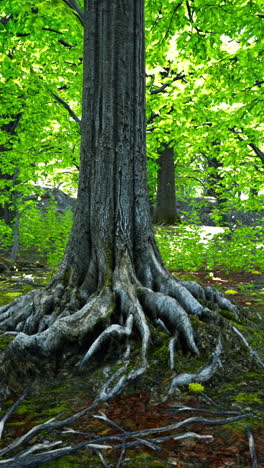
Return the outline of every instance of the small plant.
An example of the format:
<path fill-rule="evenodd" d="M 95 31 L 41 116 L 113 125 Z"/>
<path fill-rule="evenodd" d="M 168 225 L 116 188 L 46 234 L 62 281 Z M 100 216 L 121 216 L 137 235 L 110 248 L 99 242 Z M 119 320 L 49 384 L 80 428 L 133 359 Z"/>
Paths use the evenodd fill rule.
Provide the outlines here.
<path fill-rule="evenodd" d="M 204 391 L 204 386 L 202 384 L 198 383 L 191 383 L 188 385 L 189 391 L 194 392 L 199 392 Z"/>

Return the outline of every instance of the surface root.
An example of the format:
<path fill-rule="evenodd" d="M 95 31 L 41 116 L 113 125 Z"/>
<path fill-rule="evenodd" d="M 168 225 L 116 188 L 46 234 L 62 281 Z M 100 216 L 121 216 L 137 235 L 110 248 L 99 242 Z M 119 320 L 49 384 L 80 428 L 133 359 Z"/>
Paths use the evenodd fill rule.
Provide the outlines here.
<path fill-rule="evenodd" d="M 168 395 L 172 394 L 175 390 L 175 388 L 181 386 L 186 385 L 192 382 L 196 382 L 201 383 L 208 381 L 216 371 L 218 367 L 223 367 L 220 360 L 220 356 L 222 352 L 222 346 L 220 336 L 219 340 L 214 352 L 213 352 L 210 363 L 207 367 L 205 367 L 197 373 L 183 373 L 176 376 L 172 381 L 169 390 Z"/>
<path fill-rule="evenodd" d="M 72 349 L 80 351 L 86 350 L 85 355 L 76 357 L 77 367 L 86 368 L 99 352 L 104 355 L 109 343 L 119 343 L 127 347 L 124 356 L 128 355 L 132 338 L 140 337 L 141 343 L 141 362 L 132 373 L 125 372 L 114 385 L 115 390 L 123 388 L 130 381 L 143 374 L 148 366 L 148 352 L 151 341 L 151 336 L 155 331 L 155 327 L 159 326 L 171 337 L 168 347 L 170 367 L 174 369 L 174 357 L 175 349 L 181 348 L 194 354 L 199 354 L 190 316 L 195 316 L 200 320 L 219 325 L 216 312 L 209 309 L 208 304 L 214 304 L 217 308 L 224 308 L 237 314 L 237 308 L 219 292 L 209 287 L 203 288 L 195 282 L 178 281 L 160 265 L 153 253 L 148 254 L 148 260 L 140 273 L 136 274 L 133 263 L 127 253 L 122 256 L 112 276 L 112 284 L 95 292 L 90 296 L 81 288 L 53 284 L 45 290 L 34 290 L 23 296 L 16 299 L 10 304 L 0 308 L 0 329 L 10 332 L 18 333 L 6 350 L 7 359 L 27 360 L 42 364 L 51 356 L 57 356 Z M 219 366 L 220 343 L 212 355 L 212 361 L 209 366 L 196 374 L 182 374 L 173 380 L 170 393 L 175 386 L 186 384 L 194 379 L 201 382 L 208 380 Z"/>

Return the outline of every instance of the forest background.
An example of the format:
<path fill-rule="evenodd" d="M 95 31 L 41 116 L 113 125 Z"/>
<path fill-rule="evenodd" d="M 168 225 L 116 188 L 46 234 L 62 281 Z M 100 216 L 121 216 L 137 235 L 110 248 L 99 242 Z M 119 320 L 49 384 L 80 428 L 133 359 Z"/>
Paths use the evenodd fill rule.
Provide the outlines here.
<path fill-rule="evenodd" d="M 170 269 L 193 271 L 203 268 L 210 271 L 220 265 L 229 271 L 264 271 L 263 240 L 263 169 L 264 159 L 262 135 L 263 129 L 263 18 L 260 1 L 217 1 L 212 4 L 200 1 L 161 2 L 150 0 L 146 2 L 146 94 L 147 98 L 146 121 L 149 188 L 151 204 L 154 208 L 154 218 L 157 223 L 156 235 L 163 258 Z M 81 104 L 83 26 L 67 3 L 62 1 L 18 2 L 6 1 L 1 3 L 1 106 L 0 201 L 1 205 L 0 238 L 2 251 L 11 250 L 13 261 L 23 251 L 37 252 L 52 265 L 57 265 L 61 259 L 72 224 L 71 199 L 67 200 L 63 210 L 56 204 L 56 187 L 72 197 L 76 194 L 78 180 Z M 203 221 L 203 212 L 208 213 Z M 204 228 L 201 224 L 213 226 Z"/>
<path fill-rule="evenodd" d="M 212 2 L 201 0 L 168 1 L 146 0 L 146 121 L 149 198 L 155 224 L 156 237 L 165 265 L 177 276 L 187 280 L 186 272 L 197 273 L 210 284 L 217 280 L 229 286 L 228 272 L 236 279 L 235 273 L 246 273 L 248 281 L 240 285 L 243 296 L 240 303 L 251 306 L 243 309 L 244 324 L 226 311 L 221 315 L 239 328 L 227 328 L 225 348 L 230 353 L 229 362 L 224 356 L 225 376 L 217 375 L 213 386 L 202 378 L 204 370 L 193 373 L 194 361 L 184 352 L 176 366 L 178 373 L 182 368 L 191 382 L 181 401 L 190 401 L 189 391 L 200 396 L 191 400 L 194 406 L 203 401 L 205 387 L 196 382 L 206 382 L 211 404 L 216 397 L 221 410 L 234 404 L 234 409 L 245 412 L 257 431 L 256 446 L 261 457 L 263 434 L 261 422 L 263 394 L 260 389 L 263 369 L 252 372 L 252 360 L 263 368 L 263 362 L 257 353 L 263 353 L 263 310 L 252 295 L 247 303 L 246 289 L 254 288 L 254 276 L 259 277 L 258 292 L 263 295 L 264 253 L 263 205 L 264 191 L 263 174 L 264 154 L 262 137 L 263 125 L 263 13 L 260 0 L 219 0 Z M 18 279 L 17 268 L 45 267 L 45 281 L 53 274 L 47 273 L 46 263 L 54 272 L 60 262 L 71 230 L 79 172 L 79 161 L 83 51 L 83 30 L 82 17 L 74 0 L 16 1 L 1 1 L 0 24 L 1 41 L 0 106 L 0 269 L 3 276 Z M 63 390 L 59 389 L 66 411 L 82 408 L 87 398 L 76 394 L 77 378 L 63 375 Z M 172 377 L 169 373 L 160 374 L 160 368 L 167 367 L 168 351 L 167 346 L 149 354 L 156 364 L 155 380 L 163 378 L 156 395 L 152 388 L 151 404 L 161 400 L 160 388 L 164 389 Z M 122 410 L 127 426 L 129 405 L 143 401 L 144 410 L 136 409 L 142 423 L 154 424 L 146 412 L 149 395 L 141 393 L 126 401 Z M 204 327 L 194 319 L 198 328 L 197 337 L 206 343 L 201 346 L 205 354 L 215 345 L 216 334 L 213 325 Z M 230 456 L 241 457 L 241 431 L 230 446 Z M 48 382 L 53 414 L 58 414 L 57 394 L 51 392 L 52 384 Z M 35 287 L 37 275 L 22 272 L 22 280 Z M 166 460 L 178 463 L 182 456 L 168 451 Z M 158 415 L 158 425 L 165 408 L 151 406 L 151 413 Z M 22 292 L 17 292 L 3 295 L 5 304 Z M 120 400 L 109 409 L 116 419 Z M 221 448 L 219 452 L 223 456 L 222 432 L 218 431 Z M 237 288 L 235 283 L 226 293 L 235 294 Z M 34 417 L 40 411 L 34 399 Z M 217 466 L 217 451 L 210 466 Z M 213 361 L 219 349 L 218 344 L 212 356 Z M 9 439 L 18 435 L 6 432 Z M 210 458 L 205 446 L 205 461 Z M 116 466 L 121 466 L 123 451 Z M 244 337 L 250 338 L 254 351 Z M 101 383 L 97 368 L 97 386 Z M 236 419 L 245 418 L 240 412 Z M 26 403 L 22 411 L 29 411 Z M 244 347 L 241 353 L 241 336 Z M 23 424 L 29 422 L 26 415 Z"/>

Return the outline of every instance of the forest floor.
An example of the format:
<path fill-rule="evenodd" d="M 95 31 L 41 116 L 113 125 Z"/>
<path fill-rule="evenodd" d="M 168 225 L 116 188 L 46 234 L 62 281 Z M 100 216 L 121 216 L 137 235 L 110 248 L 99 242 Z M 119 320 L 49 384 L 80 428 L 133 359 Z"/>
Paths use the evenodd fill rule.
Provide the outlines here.
<path fill-rule="evenodd" d="M 201 417 L 211 419 L 225 418 L 224 413 L 230 411 L 249 414 L 247 418 L 230 424 L 211 426 L 199 423 L 187 425 L 186 430 L 213 437 L 201 439 L 192 437 L 181 440 L 170 439 L 161 444 L 161 451 L 155 451 L 145 446 L 127 449 L 121 463 L 120 450 L 107 449 L 103 451 L 103 459 L 98 459 L 98 453 L 86 449 L 41 466 L 53 468 L 96 467 L 104 466 L 129 468 L 133 467 L 165 468 L 173 465 L 182 468 L 260 467 L 264 467 L 264 369 L 257 366 L 253 359 L 251 369 L 243 367 L 242 361 L 238 362 L 236 375 L 230 375 L 226 369 L 210 382 L 206 383 L 203 391 L 193 392 L 187 387 L 175 394 L 165 401 L 161 398 L 168 383 L 168 376 L 164 373 L 164 380 L 159 380 L 159 388 L 154 391 L 141 390 L 136 387 L 127 394 L 113 398 L 70 425 L 71 429 L 89 433 L 95 436 L 107 437 L 119 431 L 110 424 L 93 416 L 102 410 L 108 418 L 128 432 L 167 426 L 192 417 Z M 64 411 L 63 418 L 91 405 L 93 396 L 89 393 L 89 387 L 82 377 L 70 376 L 66 372 L 60 374 L 56 380 L 48 380 L 40 385 L 38 392 L 28 396 L 5 424 L 0 449 L 35 426 Z M 253 335 L 247 339 L 263 360 L 264 356 L 264 274 L 239 272 L 235 273 L 222 271 L 220 268 L 214 271 L 182 272 L 173 272 L 176 276 L 189 280 L 195 280 L 204 285 L 212 285 L 225 292 L 250 315 L 253 311 L 260 317 L 259 330 L 253 330 Z M 29 269 L 21 264 L 19 270 L 8 275 L 4 271 L 0 280 L 0 296 L 3 304 L 32 287 L 25 279 L 36 283 L 45 282 L 46 270 L 39 267 Z M 63 434 L 58 431 L 48 435 L 44 433 L 40 437 L 40 441 L 62 440 L 64 444 L 76 444 L 84 440 L 83 436 L 71 433 Z M 20 395 L 13 394 L 1 404 L 0 419 Z M 252 431 L 258 464 L 253 464 L 247 433 L 248 428 Z M 185 432 L 186 428 L 174 430 L 174 435 Z M 168 431 L 160 435 L 164 436 L 172 433 Z M 0 466 L 10 466 L 5 463 Z"/>

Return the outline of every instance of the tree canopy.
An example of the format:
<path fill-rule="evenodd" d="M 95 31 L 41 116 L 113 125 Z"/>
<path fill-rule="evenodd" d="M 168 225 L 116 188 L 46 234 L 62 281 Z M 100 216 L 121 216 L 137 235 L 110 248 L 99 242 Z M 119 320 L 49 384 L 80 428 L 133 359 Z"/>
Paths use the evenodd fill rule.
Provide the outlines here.
<path fill-rule="evenodd" d="M 198 0 L 161 3 L 153 0 L 148 0 L 145 5 L 146 23 L 146 68 L 147 126 L 150 188 L 155 192 L 158 151 L 162 143 L 169 143 L 174 149 L 178 184 L 202 189 L 205 181 L 210 179 L 210 174 L 217 172 L 224 181 L 218 188 L 219 196 L 226 198 L 222 193 L 224 188 L 232 202 L 241 203 L 238 193 L 247 195 L 252 188 L 256 193 L 263 189 L 263 67 L 263 17 L 260 1 L 217 1 L 212 4 Z M 8 0 L 2 5 L 0 28 L 2 40 L 1 69 L 1 119 L 2 127 L 20 117 L 15 134 L 2 133 L 2 144 L 11 150 L 1 158 L 1 172 L 12 174 L 15 167 L 19 167 L 19 178 L 23 192 L 39 179 L 48 179 L 51 184 L 59 185 L 65 177 L 65 188 L 75 180 L 78 163 L 79 129 L 78 121 L 81 117 L 82 45 L 83 25 L 67 1 L 13 2 Z M 251 199 L 245 203 L 250 208 L 261 206 L 261 200 Z M 209 163 L 215 158 L 218 162 L 217 167 Z M 2 180 L 2 185 L 11 183 Z"/>

